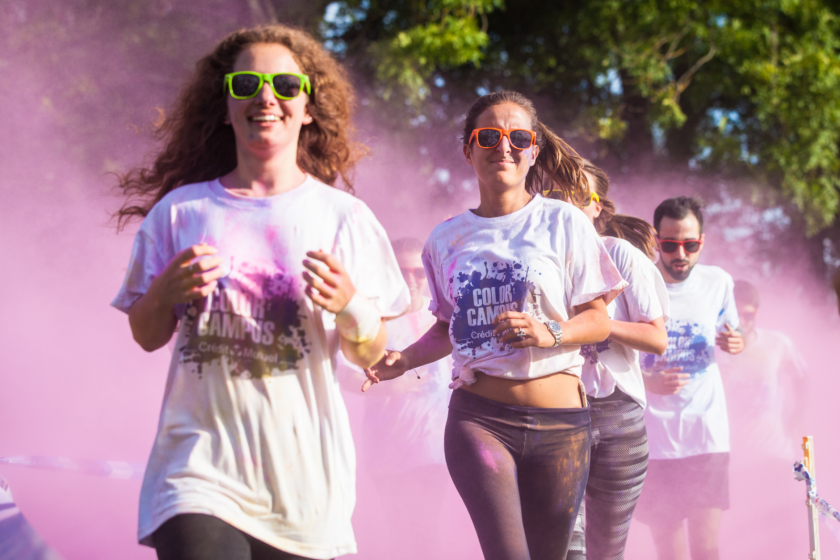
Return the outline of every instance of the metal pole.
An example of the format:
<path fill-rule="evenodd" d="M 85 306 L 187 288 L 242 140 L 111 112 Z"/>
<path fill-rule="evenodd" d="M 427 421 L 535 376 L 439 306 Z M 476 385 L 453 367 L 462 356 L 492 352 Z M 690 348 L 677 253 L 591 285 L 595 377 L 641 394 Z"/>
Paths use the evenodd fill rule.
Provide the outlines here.
<path fill-rule="evenodd" d="M 814 456 L 814 447 L 813 436 L 804 436 L 803 441 L 802 448 L 804 452 L 804 465 L 810 475 L 810 479 L 806 485 L 806 504 L 808 508 L 810 547 L 809 560 L 820 560 L 819 529 L 819 512 L 816 506 L 811 500 L 809 492 L 816 492 L 816 480 Z"/>

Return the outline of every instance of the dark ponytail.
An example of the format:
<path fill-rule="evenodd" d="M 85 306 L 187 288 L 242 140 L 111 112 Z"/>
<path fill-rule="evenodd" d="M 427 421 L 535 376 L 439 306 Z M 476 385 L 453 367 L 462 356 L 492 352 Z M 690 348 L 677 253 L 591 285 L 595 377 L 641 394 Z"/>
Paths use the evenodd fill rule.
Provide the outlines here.
<path fill-rule="evenodd" d="M 655 260 L 656 246 L 653 227 L 649 223 L 642 219 L 626 215 L 616 214 L 615 204 L 608 198 L 609 178 L 605 171 L 585 159 L 583 170 L 594 179 L 594 184 L 589 186 L 598 194 L 602 208 L 601 214 L 594 220 L 595 229 L 602 235 L 625 239 L 646 254 L 651 260 Z"/>
<path fill-rule="evenodd" d="M 466 145 L 476 125 L 477 118 L 490 107 L 505 103 L 512 103 L 524 109 L 530 117 L 532 129 L 536 132 L 536 143 L 539 148 L 536 164 L 529 170 L 525 182 L 526 191 L 531 194 L 543 193 L 559 199 L 570 200 L 579 204 L 590 196 L 583 172 L 583 160 L 574 149 L 546 126 L 538 120 L 534 105 L 527 97 L 515 91 L 500 91 L 481 96 L 471 107 L 466 117 L 462 141 Z"/>

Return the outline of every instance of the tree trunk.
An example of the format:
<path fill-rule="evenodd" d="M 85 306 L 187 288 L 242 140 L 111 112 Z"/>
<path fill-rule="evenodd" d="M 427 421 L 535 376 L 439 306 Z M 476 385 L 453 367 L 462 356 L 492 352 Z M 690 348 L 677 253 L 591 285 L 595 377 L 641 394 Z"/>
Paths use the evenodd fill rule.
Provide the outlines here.
<path fill-rule="evenodd" d="M 622 145 L 624 165 L 631 172 L 642 173 L 651 172 L 654 154 L 653 137 L 650 124 L 648 120 L 648 114 L 650 110 L 650 102 L 640 94 L 632 79 L 623 70 L 620 74 L 622 82 L 623 92 L 622 97 L 623 111 L 622 115 L 628 126 Z"/>

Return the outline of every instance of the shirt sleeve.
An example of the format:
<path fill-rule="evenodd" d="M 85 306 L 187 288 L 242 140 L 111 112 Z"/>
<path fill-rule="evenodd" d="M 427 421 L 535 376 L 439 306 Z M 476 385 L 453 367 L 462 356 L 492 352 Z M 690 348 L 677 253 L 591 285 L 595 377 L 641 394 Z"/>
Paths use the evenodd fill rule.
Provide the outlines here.
<path fill-rule="evenodd" d="M 593 226 L 582 212 L 575 210 L 568 214 L 568 220 L 565 228 L 567 232 L 566 253 L 567 283 L 566 290 L 570 307 L 578 306 L 604 296 L 605 303 L 609 304 L 627 286 L 627 282 L 622 278 L 616 266 Z"/>
<path fill-rule="evenodd" d="M 731 276 L 724 272 L 725 280 L 725 288 L 724 299 L 718 317 L 716 327 L 718 332 L 724 331 L 727 323 L 732 329 L 738 329 L 740 325 L 740 320 L 737 311 L 734 295 L 734 282 Z"/>
<path fill-rule="evenodd" d="M 137 300 L 147 292 L 151 283 L 166 267 L 174 256 L 168 254 L 166 247 L 172 246 L 169 240 L 171 232 L 162 219 L 162 209 L 155 207 L 144 220 L 135 238 L 129 263 L 124 281 L 115 299 L 111 302 L 112 306 L 126 313 Z"/>
<path fill-rule="evenodd" d="M 657 296 L 659 300 L 662 311 L 662 316 L 664 321 L 667 322 L 670 317 L 670 297 L 667 289 L 667 285 L 661 273 L 654 263 L 651 262 L 651 267 L 650 267 Z"/>
<path fill-rule="evenodd" d="M 422 260 L 425 270 L 428 282 L 431 298 L 429 309 L 436 318 L 447 323 L 451 322 L 454 311 L 454 307 L 446 297 L 447 291 L 447 287 L 441 283 L 445 277 L 440 269 L 440 261 L 434 249 L 432 241 L 428 240 L 425 245 L 422 254 Z"/>
<path fill-rule="evenodd" d="M 363 202 L 356 200 L 350 213 L 345 217 L 340 225 L 333 252 L 345 268 L 356 290 L 375 304 L 383 318 L 393 318 L 404 314 L 410 307 L 410 296 L 408 288 L 402 276 L 393 250 L 384 229 L 367 206 Z"/>
<path fill-rule="evenodd" d="M 662 303 L 662 294 L 657 283 L 657 275 L 662 285 L 661 289 L 665 291 L 665 297 L 667 302 L 667 291 L 664 286 L 664 281 L 655 266 L 645 254 L 626 242 L 620 244 L 621 249 L 616 253 L 616 263 L 621 275 L 628 284 L 619 297 L 625 301 L 629 322 L 641 322 L 648 323 L 665 315 Z"/>

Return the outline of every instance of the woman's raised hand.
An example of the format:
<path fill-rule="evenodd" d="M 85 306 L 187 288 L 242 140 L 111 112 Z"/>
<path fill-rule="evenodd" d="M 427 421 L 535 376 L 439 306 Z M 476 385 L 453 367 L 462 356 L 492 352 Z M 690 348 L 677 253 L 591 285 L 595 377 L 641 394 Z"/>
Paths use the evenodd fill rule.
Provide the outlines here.
<path fill-rule="evenodd" d="M 386 350 L 382 359 L 371 367 L 364 370 L 367 378 L 362 387 L 362 392 L 367 391 L 372 385 L 381 381 L 390 380 L 400 376 L 410 369 L 408 358 L 398 351 L 390 351 Z"/>
<path fill-rule="evenodd" d="M 162 273 L 153 280 L 148 291 L 160 305 L 168 308 L 180 303 L 184 303 L 205 297 L 214 291 L 217 285 L 217 281 L 225 272 L 221 266 L 223 258 L 211 256 L 218 252 L 215 247 L 203 243 L 199 245 L 194 245 L 178 253 Z"/>
<path fill-rule="evenodd" d="M 328 311 L 337 314 L 341 312 L 356 292 L 355 288 L 342 264 L 333 255 L 320 251 L 310 251 L 305 254 L 319 263 L 304 259 L 303 264 L 306 269 L 302 274 L 304 279 L 308 285 L 305 290 L 306 295 L 316 304 Z"/>
<path fill-rule="evenodd" d="M 555 345 L 555 338 L 546 325 L 527 313 L 508 311 L 495 316 L 493 323 L 497 325 L 493 334 L 499 338 L 499 343 L 510 343 L 513 348 L 522 348 L 531 347 L 550 348 Z"/>

